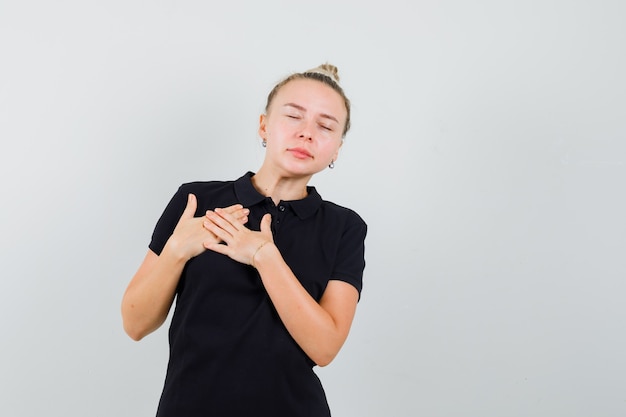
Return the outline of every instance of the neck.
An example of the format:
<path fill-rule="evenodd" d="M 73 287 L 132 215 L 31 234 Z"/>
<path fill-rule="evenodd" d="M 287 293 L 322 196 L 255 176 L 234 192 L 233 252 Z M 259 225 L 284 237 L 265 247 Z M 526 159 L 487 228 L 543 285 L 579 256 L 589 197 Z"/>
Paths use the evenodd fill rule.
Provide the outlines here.
<path fill-rule="evenodd" d="M 276 205 L 280 201 L 298 200 L 307 197 L 307 184 L 312 176 L 294 177 L 286 177 L 274 174 L 262 167 L 251 179 L 254 186 L 259 192 L 267 197 L 271 197 Z"/>

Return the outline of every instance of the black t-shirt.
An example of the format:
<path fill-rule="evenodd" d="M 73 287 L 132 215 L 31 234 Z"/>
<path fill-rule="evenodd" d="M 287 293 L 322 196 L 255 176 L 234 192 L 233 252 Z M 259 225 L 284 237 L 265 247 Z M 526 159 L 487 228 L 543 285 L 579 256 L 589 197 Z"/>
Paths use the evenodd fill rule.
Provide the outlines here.
<path fill-rule="evenodd" d="M 324 391 L 312 368 L 316 365 L 300 348 L 287 331 L 272 304 L 255 269 L 212 251 L 207 251 L 191 259 L 185 266 L 178 285 L 175 309 L 169 332 L 170 356 L 165 383 L 157 415 L 161 417 L 296 416 L 324 417 L 330 415 Z M 276 207 L 271 199 L 258 193 L 251 183 L 253 173 L 249 172 L 235 181 L 194 182 L 182 185 L 171 200 L 157 224 L 149 248 L 159 255 L 185 208 L 188 194 L 193 192 L 198 202 L 196 216 L 203 216 L 207 210 L 239 203 L 250 209 L 248 228 L 259 231 L 261 217 L 268 212 L 272 215 L 272 231 L 275 244 L 298 279 L 315 300 L 320 301 L 329 279 L 347 281 L 361 293 L 364 265 L 364 242 L 367 226 L 354 211 L 323 200 L 313 187 L 308 187 L 308 196 L 301 200 L 281 201 Z"/>

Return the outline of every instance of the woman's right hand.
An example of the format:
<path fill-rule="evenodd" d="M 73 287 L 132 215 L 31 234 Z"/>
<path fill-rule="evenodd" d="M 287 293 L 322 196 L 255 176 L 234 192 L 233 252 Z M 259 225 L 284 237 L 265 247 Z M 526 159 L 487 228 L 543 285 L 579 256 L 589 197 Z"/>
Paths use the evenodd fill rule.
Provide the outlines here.
<path fill-rule="evenodd" d="M 171 236 L 166 244 L 172 252 L 182 259 L 188 260 L 200 254 L 206 250 L 206 246 L 215 243 L 220 243 L 220 239 L 215 234 L 208 230 L 203 225 L 206 216 L 198 217 L 194 217 L 197 207 L 197 200 L 195 194 L 189 194 L 187 204 Z M 223 208 L 223 210 L 231 214 L 242 224 L 247 223 L 248 219 L 249 210 L 238 204 Z"/>

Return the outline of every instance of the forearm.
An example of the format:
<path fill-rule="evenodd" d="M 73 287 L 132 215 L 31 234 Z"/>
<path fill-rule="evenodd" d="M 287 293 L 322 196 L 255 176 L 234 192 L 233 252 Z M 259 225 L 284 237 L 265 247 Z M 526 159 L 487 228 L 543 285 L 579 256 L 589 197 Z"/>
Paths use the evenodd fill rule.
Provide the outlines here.
<path fill-rule="evenodd" d="M 263 283 L 280 317 L 290 334 L 298 344 L 317 365 L 324 366 L 331 362 L 336 355 L 347 338 L 354 310 L 342 315 L 339 320 L 323 307 L 323 299 L 320 304 L 308 293 L 291 270 L 274 244 L 268 244 L 258 251 L 254 260 L 254 264 L 260 274 Z"/>
<path fill-rule="evenodd" d="M 169 251 L 167 245 L 159 257 L 150 251 L 141 267 L 133 278 L 124 295 L 122 303 L 122 313 L 124 328 L 127 334 L 134 340 L 140 340 L 161 326 L 166 319 L 174 298 L 177 285 L 184 267 L 186 260 Z"/>

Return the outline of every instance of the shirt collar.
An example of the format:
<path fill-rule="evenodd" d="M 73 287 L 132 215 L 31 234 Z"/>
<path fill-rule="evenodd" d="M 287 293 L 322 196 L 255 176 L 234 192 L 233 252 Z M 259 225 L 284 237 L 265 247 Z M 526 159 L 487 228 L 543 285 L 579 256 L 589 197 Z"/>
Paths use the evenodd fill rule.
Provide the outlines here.
<path fill-rule="evenodd" d="M 255 174 L 252 172 L 248 172 L 234 182 L 234 186 L 236 195 L 240 203 L 245 207 L 250 207 L 266 199 L 266 197 L 257 191 L 252 184 L 251 177 Z M 298 200 L 285 201 L 294 211 L 300 219 L 304 219 L 313 215 L 321 205 L 323 200 L 314 187 L 307 185 L 307 195 L 305 198 Z"/>

